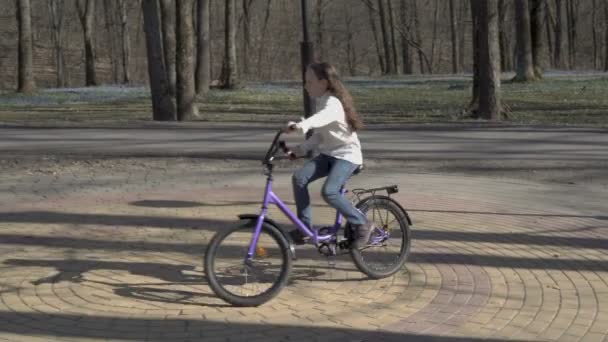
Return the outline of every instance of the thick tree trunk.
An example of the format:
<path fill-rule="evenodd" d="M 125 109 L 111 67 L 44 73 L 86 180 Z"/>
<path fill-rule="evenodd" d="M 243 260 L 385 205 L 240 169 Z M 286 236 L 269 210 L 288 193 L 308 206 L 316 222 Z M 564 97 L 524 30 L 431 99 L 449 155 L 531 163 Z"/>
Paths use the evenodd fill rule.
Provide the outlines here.
<path fill-rule="evenodd" d="M 234 0 L 225 0 L 225 51 L 223 67 L 224 69 L 222 73 L 223 76 L 222 87 L 226 89 L 233 89 L 237 87 L 237 68 L 236 45 L 236 34 L 235 5 Z"/>
<path fill-rule="evenodd" d="M 455 0 L 449 0 L 449 11 L 450 21 L 451 43 L 452 70 L 452 74 L 456 74 L 460 72 L 459 68 L 458 51 L 458 34 L 457 21 L 455 7 L 456 5 Z"/>
<path fill-rule="evenodd" d="M 123 69 L 122 82 L 125 84 L 129 84 L 131 81 L 129 65 L 130 63 L 130 35 L 128 25 L 128 15 L 125 0 L 118 0 L 119 4 L 121 23 L 121 29 L 122 51 L 122 71 Z"/>
<path fill-rule="evenodd" d="M 169 85 L 170 94 L 174 96 L 176 93 L 176 11 L 176 5 L 175 0 L 160 0 L 162 17 L 162 36 L 163 38 L 162 43 L 164 54 L 164 59 L 165 69 L 167 73 L 167 78 Z"/>
<path fill-rule="evenodd" d="M 196 115 L 194 105 L 195 95 L 194 72 L 194 33 L 192 11 L 193 0 L 177 0 L 176 31 L 176 50 L 177 54 L 176 69 L 177 117 L 179 121 L 189 120 Z"/>
<path fill-rule="evenodd" d="M 144 29 L 146 40 L 146 44 L 149 80 L 152 98 L 153 116 L 153 120 L 158 121 L 176 121 L 176 115 L 175 108 L 171 96 L 163 59 L 162 38 L 160 27 L 160 22 L 158 4 L 158 0 L 142 0 L 142 8 L 144 23 Z"/>
<path fill-rule="evenodd" d="M 95 62 L 96 57 L 94 41 L 95 33 L 95 27 L 94 23 L 95 17 L 95 0 L 85 0 L 85 4 L 83 6 L 80 0 L 76 0 L 76 2 L 83 30 L 83 34 L 85 51 L 85 82 L 86 86 L 94 86 L 98 85 L 96 73 Z"/>
<path fill-rule="evenodd" d="M 547 51 L 546 56 L 549 63 L 552 67 L 555 67 L 554 62 L 553 53 L 554 49 L 552 33 L 553 33 L 554 22 L 550 2 L 545 0 L 545 16 L 544 20 L 546 37 L 547 41 Z"/>
<path fill-rule="evenodd" d="M 249 52 L 251 44 L 251 7 L 253 0 L 242 0 L 242 14 L 239 19 L 239 23 L 236 27 L 240 27 L 241 21 L 243 24 L 243 39 L 241 39 L 242 44 L 242 56 L 249 56 Z M 242 58 L 241 60 L 243 68 L 242 73 L 243 77 L 246 77 L 249 73 L 249 58 Z"/>
<path fill-rule="evenodd" d="M 543 21 L 546 4 L 544 0 L 530 0 L 530 17 L 531 39 L 534 72 L 536 78 L 542 78 L 542 74 L 545 68 L 546 47 L 544 39 L 544 28 Z"/>
<path fill-rule="evenodd" d="M 50 17 L 51 33 L 54 47 L 56 70 L 56 86 L 58 88 L 67 86 L 66 77 L 66 69 L 63 45 L 63 35 L 62 31 L 64 8 L 64 0 L 49 0 L 48 4 Z"/>
<path fill-rule="evenodd" d="M 577 18 L 578 6 L 575 5 L 573 0 L 567 0 L 566 4 L 567 6 L 568 47 L 568 58 L 569 68 L 572 69 L 576 67 L 576 53 L 577 31 Z"/>
<path fill-rule="evenodd" d="M 506 7 L 507 5 L 504 0 L 499 0 L 498 4 L 499 16 L 499 42 L 501 57 L 501 71 L 511 70 L 512 67 L 510 62 L 511 56 L 510 46 L 507 36 L 507 30 L 506 19 L 505 19 L 507 11 Z"/>
<path fill-rule="evenodd" d="M 200 96 L 206 95 L 209 89 L 211 81 L 210 68 L 211 67 L 210 60 L 210 0 L 198 0 L 197 13 L 198 20 L 197 33 L 198 44 L 197 45 L 197 56 L 196 77 L 195 81 L 196 85 L 196 93 Z"/>
<path fill-rule="evenodd" d="M 479 50 L 480 80 L 480 94 L 478 115 L 482 118 L 492 120 L 500 120 L 501 107 L 500 94 L 500 50 L 498 42 L 498 15 L 497 0 L 481 0 L 480 7 L 480 18 L 479 23 L 480 29 Z"/>
<path fill-rule="evenodd" d="M 18 92 L 26 93 L 33 92 L 35 85 L 33 74 L 33 43 L 31 21 L 31 6 L 29 0 L 16 0 L 16 7 L 17 9 L 16 14 L 18 25 L 19 36 L 18 45 Z"/>
<path fill-rule="evenodd" d="M 515 0 L 516 35 L 517 39 L 517 49 L 516 53 L 517 57 L 516 75 L 512 81 L 521 82 L 527 82 L 535 80 L 535 78 L 531 41 L 530 20 L 528 0 Z"/>

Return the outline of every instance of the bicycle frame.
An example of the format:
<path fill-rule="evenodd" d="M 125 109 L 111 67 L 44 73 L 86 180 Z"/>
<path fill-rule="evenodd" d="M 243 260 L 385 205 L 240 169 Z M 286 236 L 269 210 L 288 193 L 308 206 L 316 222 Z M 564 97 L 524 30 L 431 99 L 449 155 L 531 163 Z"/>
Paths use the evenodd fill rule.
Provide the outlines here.
<path fill-rule="evenodd" d="M 311 242 L 315 244 L 324 243 L 335 242 L 336 234 L 342 224 L 343 217 L 337 210 L 334 224 L 329 230 L 328 234 L 319 235 L 317 230 L 308 228 L 280 198 L 272 189 L 273 180 L 272 175 L 268 175 L 266 185 L 262 208 L 257 220 L 252 240 L 247 255 L 247 260 L 250 260 L 253 256 L 255 252 L 255 247 L 257 244 L 264 220 L 268 213 L 268 209 L 269 205 L 276 205 L 284 215 L 288 217 L 293 224 L 306 235 L 309 237 Z M 346 190 L 342 187 L 341 191 L 341 195 L 345 194 Z"/>

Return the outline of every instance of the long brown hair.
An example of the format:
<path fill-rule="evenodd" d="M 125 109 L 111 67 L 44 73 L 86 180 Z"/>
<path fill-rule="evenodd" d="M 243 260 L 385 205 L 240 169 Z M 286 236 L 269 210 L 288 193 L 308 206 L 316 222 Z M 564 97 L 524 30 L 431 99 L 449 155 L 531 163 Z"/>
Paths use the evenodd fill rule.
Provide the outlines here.
<path fill-rule="evenodd" d="M 318 80 L 328 80 L 328 89 L 332 95 L 336 96 L 341 102 L 345 112 L 346 120 L 351 129 L 354 131 L 360 130 L 363 126 L 363 122 L 359 117 L 354 105 L 354 102 L 351 95 L 340 80 L 336 69 L 328 63 L 322 62 L 324 63 L 312 63 L 308 66 L 315 74 Z"/>

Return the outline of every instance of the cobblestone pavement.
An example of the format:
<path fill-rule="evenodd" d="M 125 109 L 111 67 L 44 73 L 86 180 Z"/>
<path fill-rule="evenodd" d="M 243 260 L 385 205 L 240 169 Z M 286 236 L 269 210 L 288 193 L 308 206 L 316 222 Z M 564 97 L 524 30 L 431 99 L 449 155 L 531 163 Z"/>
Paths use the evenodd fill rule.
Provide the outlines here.
<path fill-rule="evenodd" d="M 256 163 L 201 165 L 168 161 L 163 165 L 136 162 L 114 166 L 108 161 L 25 173 L 2 173 L 0 188 L 0 340 L 13 341 L 373 341 L 382 339 L 390 341 L 608 341 L 608 215 L 605 210 L 608 197 L 606 188 L 516 180 L 430 174 L 401 173 L 396 170 L 371 169 L 351 181 L 351 187 L 398 184 L 401 190 L 396 196 L 414 219 L 412 253 L 404 270 L 389 278 L 371 281 L 358 272 L 347 255 L 338 258 L 333 266 L 310 246 L 299 249 L 290 283 L 277 298 L 258 308 L 234 308 L 216 298 L 205 283 L 202 264 L 205 247 L 213 233 L 236 223 L 236 214 L 258 211 L 264 180 Z M 275 180 L 277 193 L 292 203 L 287 168 Z M 314 199 L 316 221 L 331 220 L 332 213 L 317 195 Z M 283 224 L 287 223 L 276 211 L 271 215 Z M 319 185 L 314 186 L 311 193 L 318 194 Z"/>

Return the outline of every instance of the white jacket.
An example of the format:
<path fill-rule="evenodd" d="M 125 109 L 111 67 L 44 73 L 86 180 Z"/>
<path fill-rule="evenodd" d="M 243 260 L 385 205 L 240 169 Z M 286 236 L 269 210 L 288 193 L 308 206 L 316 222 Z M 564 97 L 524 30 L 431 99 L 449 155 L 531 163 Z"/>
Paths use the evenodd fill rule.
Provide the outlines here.
<path fill-rule="evenodd" d="M 347 122 L 345 112 L 341 101 L 336 97 L 332 95 L 325 95 L 318 98 L 316 104 L 317 112 L 309 118 L 303 120 L 296 124 L 296 128 L 300 133 L 305 134 L 309 129 L 314 129 L 313 135 L 303 143 L 297 146 L 294 150 L 295 154 L 299 156 L 303 156 L 309 151 L 315 149 L 320 153 L 340 159 L 346 160 L 354 164 L 359 165 L 363 163 L 362 158 L 361 145 L 356 132 L 352 131 Z"/>

